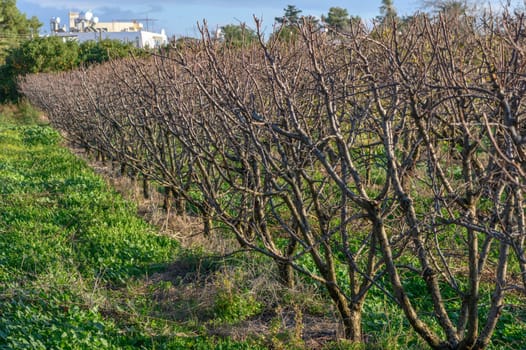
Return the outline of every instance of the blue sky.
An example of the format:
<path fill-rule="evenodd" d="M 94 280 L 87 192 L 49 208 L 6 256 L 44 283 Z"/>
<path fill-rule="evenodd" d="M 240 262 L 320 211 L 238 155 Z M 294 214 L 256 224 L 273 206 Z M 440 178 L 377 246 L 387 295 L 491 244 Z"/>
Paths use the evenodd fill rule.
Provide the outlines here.
<path fill-rule="evenodd" d="M 124 1 L 112 0 L 18 0 L 17 7 L 29 17 L 36 16 L 45 24 L 42 29 L 43 33 L 49 32 L 49 21 L 51 17 L 60 17 L 65 24 L 69 11 L 83 11 L 90 10 L 104 22 L 115 20 L 127 20 L 149 18 L 157 21 L 151 21 L 148 29 L 152 31 L 159 31 L 164 28 L 168 35 L 185 36 L 198 36 L 196 24 L 206 18 L 210 28 L 214 28 L 228 24 L 237 24 L 245 21 L 250 27 L 253 23 L 253 14 L 263 20 L 263 27 L 266 32 L 271 32 L 275 17 L 282 15 L 286 6 L 291 4 L 302 10 L 303 15 L 320 16 L 327 13 L 330 6 L 346 8 L 351 15 L 358 15 L 364 18 L 373 18 L 378 15 L 382 0 L 288 0 L 284 1 L 276 0 L 160 0 L 149 2 L 142 0 L 128 0 Z M 394 4 L 399 14 L 406 15 L 421 9 L 422 0 L 393 0 Z M 494 5 L 498 5 L 502 0 L 490 0 Z"/>

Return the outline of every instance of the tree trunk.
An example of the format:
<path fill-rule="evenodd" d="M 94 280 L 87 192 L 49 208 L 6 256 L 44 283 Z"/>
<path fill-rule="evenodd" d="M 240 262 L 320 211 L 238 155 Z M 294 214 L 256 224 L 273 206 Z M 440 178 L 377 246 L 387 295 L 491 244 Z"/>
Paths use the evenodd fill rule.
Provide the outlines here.
<path fill-rule="evenodd" d="M 278 267 L 279 277 L 279 282 L 283 285 L 289 288 L 293 288 L 295 285 L 294 275 L 295 276 L 293 267 L 291 263 L 287 261 L 277 260 L 276 261 Z M 297 246 L 297 241 L 293 238 L 289 243 L 287 247 L 286 255 L 289 259 L 293 255 L 295 250 Z"/>
<path fill-rule="evenodd" d="M 279 282 L 284 286 L 288 288 L 294 288 L 295 283 L 294 278 L 294 270 L 292 266 L 289 262 L 284 262 L 280 260 L 281 261 L 276 261 L 278 269 L 279 277 Z"/>
<path fill-rule="evenodd" d="M 143 197 L 144 199 L 148 199 L 150 198 L 150 194 L 148 178 L 145 176 L 143 176 L 142 183 L 142 189 Z"/>
<path fill-rule="evenodd" d="M 186 201 L 184 197 L 177 191 L 174 189 L 172 189 L 173 198 L 174 205 L 176 212 L 176 214 L 180 215 L 184 215 L 186 212 Z"/>
<path fill-rule="evenodd" d="M 361 325 L 362 313 L 362 304 L 355 304 L 349 305 L 344 295 L 338 290 L 334 284 L 326 284 L 327 289 L 331 297 L 336 304 L 338 310 L 344 327 L 344 337 L 352 342 L 359 343 L 363 341 Z"/>
<path fill-rule="evenodd" d="M 211 216 L 207 213 L 206 212 L 203 216 L 203 233 L 205 237 L 209 237 L 211 233 L 212 229 L 212 220 Z"/>
<path fill-rule="evenodd" d="M 123 162 L 121 162 L 120 165 L 120 176 L 125 176 L 126 170 L 126 164 Z"/>
<path fill-rule="evenodd" d="M 364 341 L 363 337 L 361 324 L 362 320 L 362 304 L 359 305 L 352 305 L 350 309 L 351 311 L 349 318 L 347 322 L 346 329 L 346 334 L 347 338 L 353 342 L 359 343 Z"/>
<path fill-rule="evenodd" d="M 163 206 L 163 210 L 167 212 L 170 210 L 171 206 L 171 188 L 167 186 L 164 187 Z"/>

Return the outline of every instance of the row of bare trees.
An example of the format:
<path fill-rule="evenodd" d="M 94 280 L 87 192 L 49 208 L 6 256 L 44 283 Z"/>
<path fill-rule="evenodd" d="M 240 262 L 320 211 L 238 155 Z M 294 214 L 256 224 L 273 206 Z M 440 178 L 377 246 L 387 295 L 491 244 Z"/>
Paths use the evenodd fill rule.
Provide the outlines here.
<path fill-rule="evenodd" d="M 505 293 L 526 291 L 525 220 L 524 214 L 525 156 L 524 104 L 526 63 L 524 15 L 507 14 L 476 19 L 415 16 L 410 22 L 368 28 L 357 23 L 346 33 L 321 33 L 307 24 L 298 26 L 298 39 L 284 44 L 277 38 L 250 47 L 231 48 L 214 41 L 205 30 L 199 44 L 171 50 L 146 60 L 124 60 L 72 72 L 26 76 L 19 82 L 21 92 L 48 114 L 53 124 L 67 134 L 69 139 L 143 177 L 146 195 L 149 182 L 164 187 L 168 203 L 180 211 L 191 210 L 203 218 L 205 235 L 220 230 L 234 235 L 241 246 L 269 256 L 276 262 L 278 279 L 292 288 L 296 271 L 322 284 L 339 311 L 347 339 L 362 341 L 362 309 L 372 288 L 382 291 L 400 307 L 412 328 L 434 349 L 483 349 L 488 345 L 503 309 Z M 415 298 L 407 289 L 420 284 L 423 294 Z"/>

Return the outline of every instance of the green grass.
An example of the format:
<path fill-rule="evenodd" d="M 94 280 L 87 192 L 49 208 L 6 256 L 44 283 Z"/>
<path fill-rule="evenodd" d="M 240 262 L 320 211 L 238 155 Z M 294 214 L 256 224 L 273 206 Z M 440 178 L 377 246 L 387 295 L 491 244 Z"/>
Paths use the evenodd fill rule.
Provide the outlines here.
<path fill-rule="evenodd" d="M 48 126 L 31 123 L 3 114 L 0 120 L 0 236 L 0 349 L 187 349 L 254 349 L 254 344 L 207 336 L 168 319 L 151 317 L 152 310 L 156 308 L 155 301 L 146 294 L 134 293 L 131 289 L 152 274 L 163 270 L 183 252 L 176 241 L 160 234 L 136 215 L 137 208 L 115 192 L 83 162 L 61 146 L 59 134 Z"/>

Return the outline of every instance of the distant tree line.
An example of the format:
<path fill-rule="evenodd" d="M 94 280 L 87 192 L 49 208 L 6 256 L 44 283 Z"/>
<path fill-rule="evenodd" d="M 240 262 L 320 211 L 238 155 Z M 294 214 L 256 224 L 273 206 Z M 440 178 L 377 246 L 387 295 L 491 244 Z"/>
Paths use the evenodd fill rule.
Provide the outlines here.
<path fill-rule="evenodd" d="M 270 36 L 277 36 L 282 40 L 288 41 L 295 40 L 298 36 L 297 26 L 302 23 L 310 23 L 314 27 L 320 29 L 322 28 L 327 31 L 350 32 L 353 24 L 356 25 L 362 22 L 360 16 L 350 14 L 348 9 L 340 7 L 330 7 L 327 14 L 322 14 L 319 18 L 312 15 L 302 15 L 303 11 L 296 6 L 289 4 L 283 10 L 283 15 L 274 18 L 274 22 L 275 26 Z M 478 3 L 471 0 L 437 0 L 433 1 L 421 0 L 422 10 L 430 13 L 434 15 L 441 14 L 451 17 L 458 17 L 466 14 L 473 15 L 477 9 Z M 240 46 L 247 45 L 258 40 L 255 29 L 251 28 L 245 23 L 238 24 L 230 24 L 220 27 L 221 31 L 221 39 L 229 45 Z M 404 22 L 410 20 L 411 16 L 401 17 L 398 14 L 393 0 L 382 0 L 379 9 L 380 15 L 375 18 L 373 22 L 380 23 L 386 23 L 394 21 Z"/>

